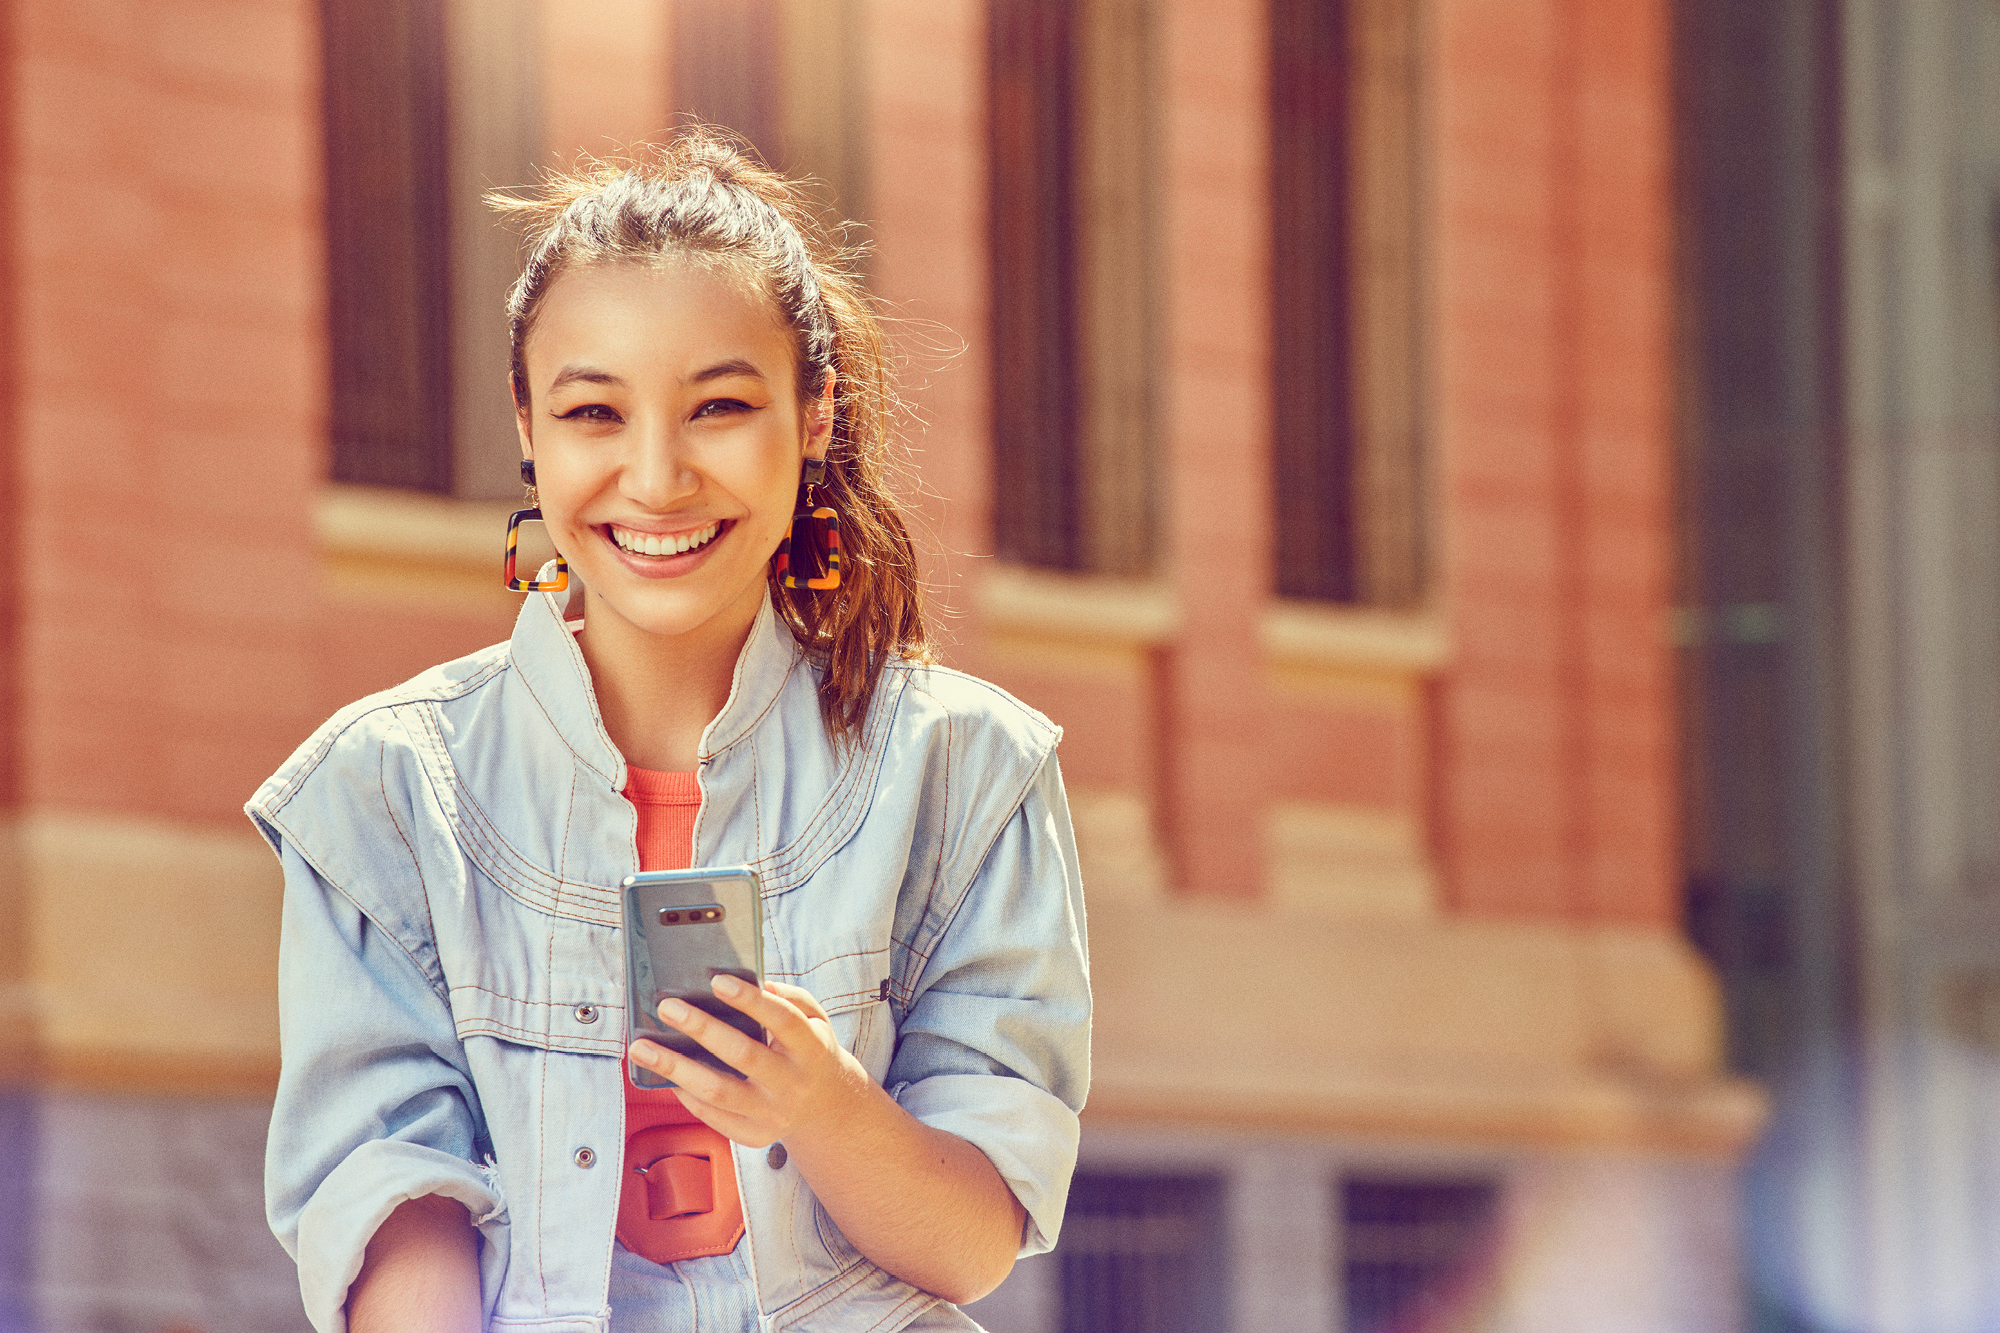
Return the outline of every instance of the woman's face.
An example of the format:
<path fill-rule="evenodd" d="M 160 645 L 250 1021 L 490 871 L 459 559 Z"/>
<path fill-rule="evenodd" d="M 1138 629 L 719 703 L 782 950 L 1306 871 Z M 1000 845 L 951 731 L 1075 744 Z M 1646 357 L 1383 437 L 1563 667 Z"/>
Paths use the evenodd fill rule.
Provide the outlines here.
<path fill-rule="evenodd" d="M 534 460 L 540 507 L 553 542 L 599 605 L 645 632 L 668 637 L 726 623 L 747 624 L 764 592 L 767 564 L 790 524 L 804 455 L 823 457 L 832 421 L 829 411 L 804 412 L 797 393 L 793 339 L 771 302 L 731 275 L 691 262 L 659 266 L 617 264 L 571 269 L 551 283 L 523 351 L 531 401 L 519 417 L 524 454 Z"/>

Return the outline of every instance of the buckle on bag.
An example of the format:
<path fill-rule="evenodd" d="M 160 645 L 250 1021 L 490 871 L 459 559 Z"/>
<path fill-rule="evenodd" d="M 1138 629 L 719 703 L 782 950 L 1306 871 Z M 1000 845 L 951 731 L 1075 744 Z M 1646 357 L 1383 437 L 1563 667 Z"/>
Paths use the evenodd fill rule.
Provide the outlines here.
<path fill-rule="evenodd" d="M 645 1165 L 635 1167 L 633 1171 L 645 1177 L 649 1220 L 665 1221 L 712 1212 L 714 1201 L 711 1158 L 705 1155 L 672 1152 Z"/>

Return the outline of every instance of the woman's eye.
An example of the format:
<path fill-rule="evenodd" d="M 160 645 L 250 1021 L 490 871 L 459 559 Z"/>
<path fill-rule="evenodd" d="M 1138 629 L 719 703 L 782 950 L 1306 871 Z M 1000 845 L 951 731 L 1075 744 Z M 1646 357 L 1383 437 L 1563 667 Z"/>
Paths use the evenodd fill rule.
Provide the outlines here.
<path fill-rule="evenodd" d="M 585 404 L 560 414 L 558 419 L 597 422 L 615 422 L 620 419 L 615 410 L 603 404 Z"/>
<path fill-rule="evenodd" d="M 739 400 L 727 399 L 707 400 L 698 407 L 693 415 L 696 419 L 752 410 L 748 404 Z"/>

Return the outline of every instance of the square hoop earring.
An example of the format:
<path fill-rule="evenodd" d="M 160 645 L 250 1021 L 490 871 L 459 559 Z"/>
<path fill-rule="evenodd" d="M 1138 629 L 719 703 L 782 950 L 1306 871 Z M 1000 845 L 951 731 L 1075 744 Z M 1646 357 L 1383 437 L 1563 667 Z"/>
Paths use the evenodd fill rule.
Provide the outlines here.
<path fill-rule="evenodd" d="M 556 558 L 556 576 L 553 580 L 518 579 L 516 572 L 518 528 L 525 521 L 544 521 L 538 505 L 532 460 L 523 459 L 521 465 L 522 480 L 528 489 L 527 499 L 528 507 L 513 512 L 508 520 L 503 573 L 506 588 L 516 592 L 558 592 L 568 588 L 568 572 L 566 562 L 558 550 Z"/>
<path fill-rule="evenodd" d="M 774 572 L 782 588 L 824 591 L 839 589 L 841 582 L 841 547 L 839 515 L 830 505 L 814 502 L 813 491 L 824 481 L 825 461 L 809 458 L 805 463 L 798 504 L 789 534 L 782 541 L 774 557 Z"/>

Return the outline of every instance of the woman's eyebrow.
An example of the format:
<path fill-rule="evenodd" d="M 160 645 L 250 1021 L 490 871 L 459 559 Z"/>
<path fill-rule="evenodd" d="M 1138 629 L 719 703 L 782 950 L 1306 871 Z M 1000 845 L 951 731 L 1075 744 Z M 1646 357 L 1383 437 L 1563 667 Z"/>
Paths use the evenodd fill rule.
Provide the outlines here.
<path fill-rule="evenodd" d="M 702 383 L 714 379 L 735 376 L 746 376 L 763 380 L 761 372 L 748 361 L 739 358 L 721 362 L 700 371 L 689 377 L 689 383 Z"/>
<path fill-rule="evenodd" d="M 563 369 L 550 384 L 548 392 L 553 392 L 571 383 L 577 382 L 624 387 L 624 381 L 611 373 L 588 365 L 572 364 Z"/>

